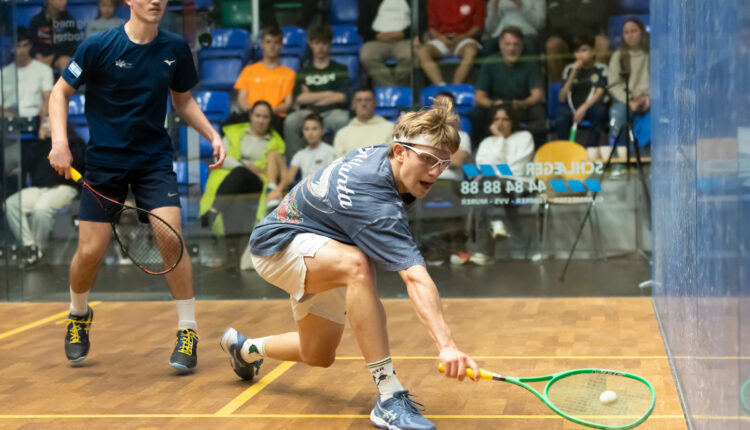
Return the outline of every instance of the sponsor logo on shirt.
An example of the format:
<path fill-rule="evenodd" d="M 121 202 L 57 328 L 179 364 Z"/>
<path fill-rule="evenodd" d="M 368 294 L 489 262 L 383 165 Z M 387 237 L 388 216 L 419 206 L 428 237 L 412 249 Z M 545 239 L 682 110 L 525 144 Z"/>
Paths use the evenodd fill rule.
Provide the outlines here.
<path fill-rule="evenodd" d="M 68 66 L 68 70 L 77 78 L 79 77 L 82 71 L 82 70 L 78 64 L 73 60 L 71 60 Z"/>
<path fill-rule="evenodd" d="M 338 202 L 342 209 L 347 209 L 353 206 L 352 196 L 357 193 L 355 191 L 346 187 L 349 177 L 350 172 L 355 166 L 359 166 L 375 152 L 374 147 L 358 148 L 358 154 L 350 160 L 342 165 L 338 172 L 337 187 L 336 187 Z"/>
<path fill-rule="evenodd" d="M 167 59 L 163 60 L 164 62 L 165 63 L 169 66 L 170 66 L 177 60 L 170 60 Z"/>
<path fill-rule="evenodd" d="M 459 10 L 462 15 L 469 15 L 471 12 L 471 6 L 466 4 L 464 5 L 462 5 Z"/>
<path fill-rule="evenodd" d="M 133 64 L 132 63 L 128 63 L 122 60 L 119 60 L 115 61 L 115 66 L 121 68 L 127 69 L 128 68 L 132 68 L 133 66 Z"/>
<path fill-rule="evenodd" d="M 332 72 L 325 74 L 317 74 L 309 75 L 305 77 L 305 85 L 310 86 L 316 86 L 325 85 L 336 80 L 336 74 Z"/>

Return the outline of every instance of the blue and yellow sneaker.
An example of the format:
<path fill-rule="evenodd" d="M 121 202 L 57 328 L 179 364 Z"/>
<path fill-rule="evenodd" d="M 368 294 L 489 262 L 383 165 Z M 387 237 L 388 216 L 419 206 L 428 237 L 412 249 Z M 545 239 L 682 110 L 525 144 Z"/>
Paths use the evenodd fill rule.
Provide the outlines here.
<path fill-rule="evenodd" d="M 93 309 L 88 307 L 87 313 L 82 316 L 74 315 L 70 312 L 67 322 L 67 328 L 65 338 L 65 352 L 68 360 L 75 363 L 83 360 L 86 358 L 90 348 L 89 333 L 93 318 Z"/>
<path fill-rule="evenodd" d="M 185 328 L 179 328 L 177 332 L 177 341 L 176 339 L 174 350 L 170 358 L 169 363 L 172 367 L 182 371 L 189 371 L 194 369 L 197 363 L 197 346 L 199 339 L 198 335 L 194 330 Z"/>
<path fill-rule="evenodd" d="M 408 390 L 396 391 L 391 398 L 381 402 L 380 396 L 378 396 L 378 400 L 370 415 L 371 422 L 378 428 L 393 430 L 435 430 L 436 426 L 421 415 L 421 411 L 425 409 L 423 405 L 412 400 Z"/>
<path fill-rule="evenodd" d="M 242 357 L 241 350 L 247 338 L 232 328 L 227 328 L 223 334 L 220 341 L 220 345 L 223 351 L 228 352 L 230 356 L 230 363 L 235 373 L 244 380 L 252 380 L 259 372 L 260 367 L 263 361 L 259 351 L 255 345 L 250 345 L 249 352 L 257 357 L 257 360 L 249 362 L 245 361 Z"/>

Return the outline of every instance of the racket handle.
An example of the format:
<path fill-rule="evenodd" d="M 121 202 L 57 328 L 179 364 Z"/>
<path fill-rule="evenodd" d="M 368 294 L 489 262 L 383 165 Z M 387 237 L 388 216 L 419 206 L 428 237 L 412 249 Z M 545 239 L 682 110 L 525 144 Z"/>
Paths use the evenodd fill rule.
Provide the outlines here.
<path fill-rule="evenodd" d="M 480 379 L 488 379 L 492 380 L 494 375 L 490 372 L 486 370 L 480 368 Z M 466 368 L 465 372 L 467 377 L 474 379 L 474 372 L 472 368 Z M 438 370 L 442 373 L 445 373 L 445 368 L 444 366 L 441 362 L 438 366 Z"/>
<path fill-rule="evenodd" d="M 76 169 L 71 166 L 70 169 L 71 174 L 71 178 L 76 182 L 78 182 L 81 180 L 82 176 Z"/>

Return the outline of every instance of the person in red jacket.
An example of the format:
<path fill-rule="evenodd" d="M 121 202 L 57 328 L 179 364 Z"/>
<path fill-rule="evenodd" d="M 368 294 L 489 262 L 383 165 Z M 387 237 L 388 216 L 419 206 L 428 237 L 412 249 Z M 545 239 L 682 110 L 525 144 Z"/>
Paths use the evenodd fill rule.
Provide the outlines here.
<path fill-rule="evenodd" d="M 462 83 L 466 78 L 471 68 L 474 59 L 481 46 L 476 38 L 480 36 L 485 18 L 485 0 L 429 0 L 427 9 L 429 27 L 428 32 L 430 39 L 427 43 L 419 48 L 418 55 L 425 73 L 431 82 L 438 85 L 445 84 L 442 74 L 434 59 L 453 53 L 461 58 L 461 62 L 454 76 L 453 83 Z"/>

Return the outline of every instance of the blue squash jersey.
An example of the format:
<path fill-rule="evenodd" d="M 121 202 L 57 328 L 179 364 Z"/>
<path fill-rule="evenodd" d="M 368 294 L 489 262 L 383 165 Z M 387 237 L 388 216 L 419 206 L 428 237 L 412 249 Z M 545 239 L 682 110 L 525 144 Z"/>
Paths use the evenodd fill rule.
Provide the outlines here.
<path fill-rule="evenodd" d="M 301 181 L 292 189 L 273 212 L 263 219 L 253 231 L 251 238 L 251 250 L 254 255 L 266 256 L 283 250 L 298 233 L 307 232 L 329 237 L 342 243 L 355 246 L 385 269 L 391 271 L 400 271 L 416 265 L 424 265 L 424 260 L 409 229 L 406 201 L 414 202 L 412 195 L 402 196 L 397 190 L 391 164 L 387 155 L 388 145 L 378 145 L 355 150 L 340 158 L 324 169 L 317 171 Z"/>
<path fill-rule="evenodd" d="M 199 82 L 190 49 L 181 36 L 161 30 L 153 41 L 140 45 L 131 41 L 125 32 L 124 27 L 120 27 L 89 37 L 80 45 L 62 75 L 63 79 L 74 88 L 86 83 L 85 107 L 90 133 L 86 156 L 88 164 L 113 168 L 128 169 L 172 165 L 173 147 L 164 126 L 169 90 L 184 92 L 189 90 Z"/>

